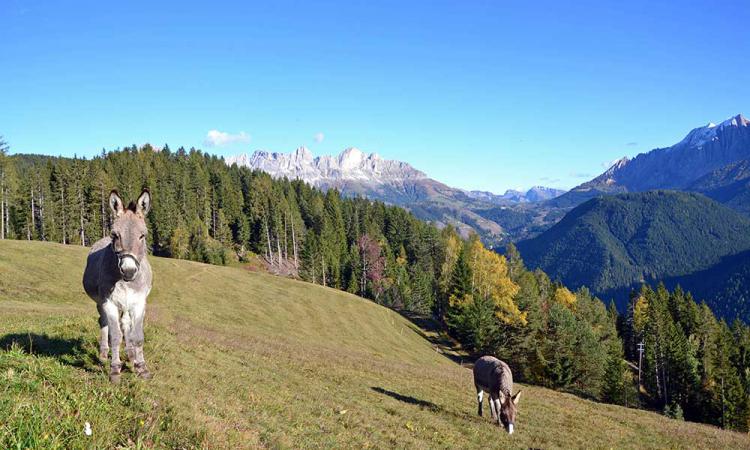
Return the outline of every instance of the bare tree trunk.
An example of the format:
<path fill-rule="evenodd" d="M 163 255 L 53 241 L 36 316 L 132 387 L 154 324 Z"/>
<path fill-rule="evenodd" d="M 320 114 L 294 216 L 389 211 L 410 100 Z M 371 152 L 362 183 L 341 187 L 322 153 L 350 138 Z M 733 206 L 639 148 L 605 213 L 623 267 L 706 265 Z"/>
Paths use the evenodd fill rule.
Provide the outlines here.
<path fill-rule="evenodd" d="M 290 221 L 292 236 L 293 249 L 294 259 L 295 270 L 298 270 L 298 263 L 297 246 L 294 228 L 294 222 L 295 221 L 291 220 Z"/>
<path fill-rule="evenodd" d="M 80 235 L 81 245 L 84 246 L 86 245 L 85 240 L 85 235 L 84 220 L 83 211 L 81 211 L 79 219 L 80 219 Z"/>
<path fill-rule="evenodd" d="M 39 201 L 40 224 L 40 230 L 41 234 L 40 237 L 42 241 L 46 240 L 45 230 L 46 231 L 45 227 L 44 216 L 44 194 L 40 192 Z"/>
<path fill-rule="evenodd" d="M 284 218 L 284 259 L 288 261 L 288 247 L 287 224 L 286 213 L 285 211 Z"/>
<path fill-rule="evenodd" d="M 268 227 L 268 222 L 266 219 L 265 223 L 267 242 L 267 255 L 270 262 L 271 266 L 273 266 L 273 256 L 271 243 L 269 225 Z"/>
<path fill-rule="evenodd" d="M 212 186 L 211 207 L 211 211 L 212 231 L 212 235 L 215 239 L 216 237 L 216 227 L 217 229 L 216 220 L 215 197 L 215 195 L 213 187 Z"/>
<path fill-rule="evenodd" d="M 106 205 L 104 185 L 102 184 L 100 185 L 101 201 L 101 212 L 100 210 L 101 216 L 102 234 L 102 238 L 106 237 L 107 233 L 106 214 Z"/>
<path fill-rule="evenodd" d="M 656 349 L 655 348 L 654 354 L 655 370 L 657 392 L 659 392 L 660 397 L 661 395 L 661 385 L 659 373 L 659 362 L 658 353 Z"/>
<path fill-rule="evenodd" d="M 66 224 L 65 209 L 64 192 L 64 188 L 61 184 L 60 190 L 61 208 L 61 226 L 62 236 L 61 234 L 63 244 L 67 244 L 66 233 Z"/>
<path fill-rule="evenodd" d="M 10 230 L 9 225 L 9 207 L 7 197 L 7 189 L 4 193 L 5 198 L 4 207 L 4 218 L 3 216 L 5 231 L 5 238 L 7 238 L 9 234 Z"/>
<path fill-rule="evenodd" d="M 31 200 L 31 231 L 29 239 L 30 240 L 36 230 L 35 211 L 35 203 L 33 186 L 30 190 Z"/>
<path fill-rule="evenodd" d="M 81 245 L 84 246 L 86 245 L 85 236 L 85 226 L 84 221 L 85 205 L 82 186 L 79 191 L 79 217 L 80 233 Z"/>
<path fill-rule="evenodd" d="M 277 243 L 277 254 L 278 264 L 279 268 L 281 268 L 281 264 L 282 256 L 280 241 L 278 234 L 277 235 L 276 239 Z"/>
<path fill-rule="evenodd" d="M 5 204 L 4 200 L 5 194 L 4 183 L 4 179 L 3 182 L 0 186 L 0 239 L 5 239 Z"/>
<path fill-rule="evenodd" d="M 5 172 L 3 171 L 0 175 L 0 239 L 5 239 L 5 233 L 6 235 L 5 226 Z"/>
<path fill-rule="evenodd" d="M 326 278 L 325 263 L 325 259 L 323 254 L 321 251 L 322 270 L 322 285 L 325 286 L 326 286 Z"/>

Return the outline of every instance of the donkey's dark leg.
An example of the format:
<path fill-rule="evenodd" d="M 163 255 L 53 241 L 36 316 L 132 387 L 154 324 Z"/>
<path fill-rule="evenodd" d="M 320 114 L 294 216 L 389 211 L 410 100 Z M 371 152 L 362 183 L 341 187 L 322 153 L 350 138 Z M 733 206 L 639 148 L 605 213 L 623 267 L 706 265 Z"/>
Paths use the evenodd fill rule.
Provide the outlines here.
<path fill-rule="evenodd" d="M 121 363 L 120 356 L 120 347 L 122 339 L 122 335 L 119 322 L 119 310 L 112 302 L 108 301 L 103 304 L 103 309 L 106 315 L 108 326 L 109 341 L 111 352 L 110 375 L 110 381 L 117 384 L 120 380 Z"/>
<path fill-rule="evenodd" d="M 98 303 L 97 308 L 99 315 L 99 320 L 98 320 L 100 328 L 99 345 L 99 355 L 98 353 L 99 361 L 103 364 L 108 360 L 109 346 L 108 323 L 107 316 L 102 305 Z"/>
<path fill-rule="evenodd" d="M 478 415 L 481 417 L 483 414 L 483 403 L 482 405 L 483 399 L 483 389 L 476 385 L 475 386 L 477 392 L 478 410 Z"/>
<path fill-rule="evenodd" d="M 144 340 L 144 331 L 145 301 L 143 306 L 135 308 L 132 314 L 133 320 L 131 328 L 131 343 L 135 350 L 135 359 L 133 360 L 134 368 L 138 376 L 144 379 L 151 379 L 151 374 L 147 368 L 143 352 Z"/>

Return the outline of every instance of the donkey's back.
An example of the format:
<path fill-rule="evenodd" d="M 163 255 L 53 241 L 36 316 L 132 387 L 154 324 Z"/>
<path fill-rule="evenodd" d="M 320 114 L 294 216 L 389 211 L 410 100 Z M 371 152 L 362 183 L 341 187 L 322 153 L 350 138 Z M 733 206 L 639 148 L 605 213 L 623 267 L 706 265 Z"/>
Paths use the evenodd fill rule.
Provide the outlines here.
<path fill-rule="evenodd" d="M 476 361 L 473 371 L 475 386 L 482 388 L 487 392 L 501 392 L 506 395 L 510 395 L 513 387 L 513 381 L 511 369 L 506 363 L 492 356 L 483 356 Z"/>

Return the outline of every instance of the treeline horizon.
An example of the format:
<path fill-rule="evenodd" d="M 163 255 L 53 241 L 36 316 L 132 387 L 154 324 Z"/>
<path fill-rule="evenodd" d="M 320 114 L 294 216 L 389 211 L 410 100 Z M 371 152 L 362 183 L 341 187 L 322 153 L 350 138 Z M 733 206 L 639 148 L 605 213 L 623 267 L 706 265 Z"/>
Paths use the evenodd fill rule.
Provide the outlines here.
<path fill-rule="evenodd" d="M 612 403 L 659 410 L 668 415 L 744 431 L 748 430 L 750 381 L 750 330 L 739 320 L 730 327 L 684 292 L 645 288 L 634 295 L 630 310 L 621 316 L 611 303 L 609 309 L 585 288 L 572 292 L 540 270 L 528 271 L 514 246 L 508 246 L 505 257 L 485 247 L 476 235 L 464 240 L 452 226 L 441 229 L 419 220 L 403 208 L 359 197 L 345 197 L 335 190 L 321 191 L 299 180 L 275 179 L 262 172 L 226 164 L 222 158 L 193 149 L 155 149 L 147 144 L 102 153 L 90 159 L 27 155 L 7 155 L 7 146 L 0 145 L 0 237 L 88 245 L 109 234 L 110 213 L 106 198 L 115 187 L 125 201 L 133 200 L 144 186 L 150 188 L 154 203 L 147 219 L 150 246 L 154 255 L 225 265 L 260 255 L 272 272 L 351 292 L 391 308 L 432 315 L 465 347 L 474 353 L 492 353 L 508 362 L 520 380 Z M 637 344 L 646 343 L 640 387 L 632 367 Z"/>

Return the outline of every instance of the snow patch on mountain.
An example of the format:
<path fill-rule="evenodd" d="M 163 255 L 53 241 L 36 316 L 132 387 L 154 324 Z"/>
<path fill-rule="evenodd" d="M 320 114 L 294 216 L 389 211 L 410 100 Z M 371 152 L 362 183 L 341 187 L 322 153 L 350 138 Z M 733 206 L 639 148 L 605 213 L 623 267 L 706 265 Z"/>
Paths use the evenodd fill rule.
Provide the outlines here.
<path fill-rule="evenodd" d="M 718 131 L 733 127 L 747 126 L 750 122 L 740 114 L 735 116 L 731 117 L 717 125 L 711 122 L 705 126 L 696 128 L 690 131 L 686 137 L 672 148 L 675 148 L 683 146 L 696 147 L 700 147 L 709 142 L 719 140 Z"/>
<path fill-rule="evenodd" d="M 314 157 L 308 149 L 303 146 L 290 153 L 282 153 L 262 151 L 255 151 L 252 155 L 242 154 L 226 158 L 226 164 L 234 164 L 264 171 L 277 178 L 286 177 L 293 179 L 300 179 L 315 186 L 343 181 L 357 181 L 378 184 L 387 184 L 409 180 L 416 180 L 428 178 L 424 173 L 403 162 L 383 159 L 376 153 L 366 154 L 359 149 L 354 147 L 347 148 L 337 156 L 324 156 Z"/>

